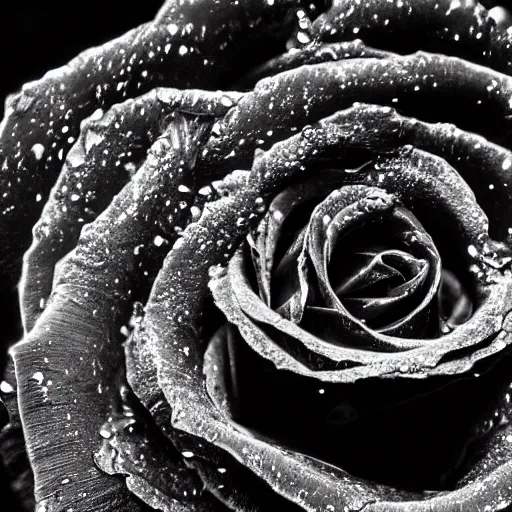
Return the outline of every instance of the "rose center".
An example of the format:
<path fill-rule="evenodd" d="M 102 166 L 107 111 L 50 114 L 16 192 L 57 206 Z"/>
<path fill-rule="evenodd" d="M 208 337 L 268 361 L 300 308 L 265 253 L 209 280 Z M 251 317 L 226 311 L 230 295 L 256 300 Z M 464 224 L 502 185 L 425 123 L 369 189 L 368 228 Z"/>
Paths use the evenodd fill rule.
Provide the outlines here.
<path fill-rule="evenodd" d="M 406 314 L 415 295 L 421 293 L 428 284 L 430 265 L 427 260 L 415 257 L 402 250 L 392 249 L 381 249 L 376 248 L 365 251 L 352 251 L 344 261 L 336 262 L 331 265 L 337 267 L 330 272 L 331 283 L 336 295 L 348 311 L 355 317 L 363 321 L 371 328 L 378 329 L 399 320 Z"/>

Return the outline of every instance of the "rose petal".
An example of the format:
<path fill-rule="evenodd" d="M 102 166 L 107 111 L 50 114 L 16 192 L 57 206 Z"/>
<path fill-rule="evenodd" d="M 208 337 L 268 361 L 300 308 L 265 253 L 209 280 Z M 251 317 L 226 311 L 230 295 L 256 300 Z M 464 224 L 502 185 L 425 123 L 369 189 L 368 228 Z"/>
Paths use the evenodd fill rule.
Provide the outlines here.
<path fill-rule="evenodd" d="M 30 331 L 50 296 L 55 265 L 75 246 L 83 226 L 91 222 L 106 208 L 113 198 L 129 180 L 144 158 L 147 151 L 178 111 L 200 116 L 205 115 L 212 118 L 223 115 L 229 108 L 225 104 L 235 104 L 239 97 L 236 93 L 212 93 L 194 90 L 179 91 L 175 89 L 156 89 L 147 94 L 112 107 L 108 112 L 100 117 L 96 114 L 81 123 L 81 131 L 78 141 L 71 149 L 57 181 L 38 221 L 35 226 L 32 244 L 25 256 L 21 289 L 21 298 L 25 331 Z"/>
<path fill-rule="evenodd" d="M 473 311 L 473 304 L 468 292 L 464 288 L 454 273 L 444 268 L 442 275 L 442 282 L 439 297 L 439 301 L 440 313 L 442 321 L 448 329 L 452 329 L 458 325 L 462 324 L 470 318 Z"/>
<path fill-rule="evenodd" d="M 440 123 L 432 124 L 403 116 L 391 109 L 374 105 L 357 104 L 350 108 L 339 112 L 323 121 L 327 123 L 333 122 L 347 129 L 354 125 L 360 125 L 363 133 L 377 127 L 380 133 L 389 135 L 390 139 L 388 143 L 391 148 L 408 144 L 441 157 L 454 167 L 473 190 L 479 204 L 487 215 L 490 223 L 490 233 L 498 239 L 502 239 L 508 235 L 508 228 L 510 224 L 512 197 L 510 190 L 512 186 L 512 176 L 507 163 L 512 160 L 512 152 L 477 135 L 461 130 L 454 125 Z"/>
<path fill-rule="evenodd" d="M 253 0 L 248 5 L 234 4 L 229 0 L 213 2 L 205 1 L 166 2 L 153 22 L 147 23 L 100 47 L 85 51 L 65 66 L 47 73 L 42 79 L 25 85 L 22 91 L 9 99 L 5 117 L 0 126 L 0 159 L 4 168 L 1 174 L 0 189 L 10 191 L 0 202 L 2 248 L 0 254 L 0 262 L 11 265 L 17 261 L 30 242 L 30 229 L 37 219 L 71 144 L 69 140 L 79 135 L 79 122 L 99 108 L 106 108 L 131 96 L 139 95 L 158 86 L 218 88 L 228 75 L 232 80 L 232 69 L 239 69 L 241 75 L 245 69 L 273 56 L 283 46 L 291 31 L 288 13 L 301 6 L 308 12 L 316 9 L 315 3 L 296 0 L 281 0 L 271 3 L 261 0 Z M 30 123 L 35 114 L 39 123 Z M 10 187 L 9 182 L 17 183 L 16 187 Z M 39 193 L 43 201 L 36 201 Z"/>
<path fill-rule="evenodd" d="M 462 127 L 481 131 L 492 128 L 490 136 L 501 137 L 507 130 L 510 108 L 509 100 L 512 92 L 512 78 L 469 62 L 446 56 L 419 52 L 413 55 L 388 59 L 356 59 L 305 66 L 264 79 L 234 107 L 219 125 L 208 145 L 208 158 L 204 164 L 213 174 L 221 169 L 249 166 L 255 149 L 259 147 L 267 149 L 271 144 L 290 136 L 294 132 L 358 101 L 391 103 L 397 97 L 405 113 L 433 117 L 438 121 L 457 120 Z M 396 140 L 396 134 L 378 130 L 381 140 Z M 355 138 L 358 134 L 354 125 L 352 129 Z M 453 90 L 457 90 L 457 95 L 453 97 Z"/>
<path fill-rule="evenodd" d="M 125 414 L 112 417 L 102 428 L 100 432 L 103 438 L 101 446 L 94 454 L 95 462 L 101 470 L 110 475 L 127 475 L 126 483 L 129 490 L 152 508 L 168 512 L 184 512 L 188 510 L 196 512 L 209 512 L 222 509 L 213 497 L 202 491 L 202 483 L 194 471 L 190 470 L 185 466 L 182 457 L 155 426 L 150 418 L 143 418 L 140 409 L 136 412 L 125 405 Z"/>
<path fill-rule="evenodd" d="M 68 291 L 55 297 L 51 309 L 47 310 L 25 341 L 13 349 L 18 385 L 20 411 L 24 429 L 29 458 L 34 472 L 36 505 L 42 507 L 72 507 L 78 510 L 143 510 L 132 498 L 121 481 L 106 476 L 96 469 L 91 457 L 103 419 L 108 412 L 116 374 L 120 363 L 120 352 L 114 341 L 117 333 L 112 329 L 115 325 L 109 317 L 109 312 L 95 309 L 104 297 L 90 290 L 88 299 L 79 300 Z M 101 353 L 94 353 L 94 347 L 101 343 Z"/>
<path fill-rule="evenodd" d="M 168 216 L 178 210 L 184 218 L 184 209 L 179 208 L 180 201 L 191 203 L 188 185 L 193 184 L 193 169 L 198 147 L 209 126 L 204 120 L 190 121 L 181 116 L 170 125 L 161 139 L 152 148 L 144 164 L 131 182 L 118 194 L 105 212 L 83 229 L 77 247 L 65 260 L 56 276 L 56 286 L 50 304 L 32 330 L 13 350 L 19 389 L 20 410 L 27 442 L 27 450 L 34 470 L 36 503 L 43 504 L 59 503 L 61 507 L 74 506 L 77 510 L 116 509 L 123 506 L 138 509 L 139 505 L 125 489 L 123 482 L 105 475 L 95 468 L 91 455 L 96 446 L 100 429 L 117 394 L 116 376 L 123 363 L 119 328 L 128 320 L 129 299 L 143 294 L 166 251 L 166 243 L 155 243 L 155 237 L 172 237 Z M 48 424 L 59 424 L 60 430 L 48 429 Z"/>
<path fill-rule="evenodd" d="M 386 309 L 388 313 L 382 312 L 387 318 L 387 325 L 382 328 L 376 330 L 390 335 L 413 338 L 423 338 L 432 336 L 426 336 L 420 333 L 427 331 L 431 315 L 432 303 L 439 287 L 441 272 L 440 258 L 431 238 L 411 213 L 400 207 L 395 207 L 389 221 L 397 231 L 388 238 L 402 243 L 431 267 L 429 272 L 425 267 L 423 280 L 411 280 L 402 286 L 395 289 L 396 293 L 388 293 L 387 297 L 382 299 L 379 304 L 381 309 Z M 327 300 L 333 309 L 339 310 L 340 298 L 331 288 L 327 274 L 327 265 L 334 249 L 336 239 L 342 229 L 350 229 L 348 225 L 356 221 L 359 207 L 349 222 L 345 221 L 345 215 L 350 217 L 350 206 L 345 213 L 339 211 L 327 225 L 324 221 L 324 215 L 319 212 L 312 220 L 310 255 L 318 276 L 320 285 L 329 298 Z M 392 320 L 392 306 L 401 300 L 403 304 L 407 298 L 409 313 L 405 313 L 394 322 Z M 363 222 L 369 217 L 372 209 L 369 205 L 366 213 L 366 204 L 362 200 L 363 216 Z M 420 286 L 427 277 L 427 273 L 429 278 L 428 288 L 422 296 Z M 315 232 L 319 230 L 326 232 L 325 241 L 322 245 L 321 240 Z M 430 331 L 437 334 L 437 326 L 431 326 Z M 321 211 L 327 200 L 318 207 Z M 417 273 L 416 277 L 421 278 L 422 273 Z M 347 187 L 340 189 L 341 195 Z M 378 200 L 378 194 L 373 200 Z M 349 299 L 353 301 L 358 299 Z"/>
<path fill-rule="evenodd" d="M 311 218 L 308 242 L 308 254 L 315 270 L 321 295 L 327 306 L 347 317 L 347 328 L 339 333 L 339 337 L 358 335 L 362 321 L 348 312 L 345 305 L 335 293 L 331 286 L 327 273 L 327 265 L 333 251 L 336 238 L 342 235 L 343 231 L 349 231 L 362 223 L 391 215 L 390 221 L 397 227 L 398 234 L 403 231 L 407 235 L 406 242 L 408 242 L 424 255 L 428 254 L 433 262 L 437 260 L 437 268 L 432 274 L 432 285 L 419 306 L 411 307 L 412 312 L 396 324 L 386 329 L 379 329 L 379 331 L 392 335 L 399 333 L 403 336 L 407 330 L 407 325 L 420 327 L 421 322 L 412 321 L 412 317 L 430 305 L 439 285 L 440 277 L 439 257 L 428 235 L 417 228 L 417 223 L 410 222 L 408 217 L 402 214 L 400 210 L 393 210 L 394 201 L 379 189 L 348 186 L 335 191 L 317 206 Z M 387 297 L 389 307 L 391 297 Z M 376 346 L 372 338 L 372 347 Z M 381 349 L 385 348 L 383 343 Z M 417 338 L 422 336 L 412 336 Z"/>
<path fill-rule="evenodd" d="M 207 490 L 230 509 L 264 511 L 271 507 L 277 510 L 291 511 L 296 510 L 294 506 L 274 493 L 265 483 L 222 451 L 210 445 L 198 444 L 196 438 L 187 438 L 183 432 L 174 430 L 171 424 L 171 409 L 157 383 L 156 367 L 149 350 L 150 346 L 147 339 L 147 334 L 139 323 L 126 345 L 127 375 L 136 392 L 151 413 L 153 419 L 172 442 L 181 446 L 188 450 L 187 457 L 184 461 L 199 474 Z"/>
<path fill-rule="evenodd" d="M 426 0 L 419 2 L 407 0 L 400 2 L 384 2 L 373 0 L 362 3 L 354 0 L 341 3 L 336 3 L 312 24 L 312 34 L 323 41 L 336 41 L 352 38 L 355 33 L 368 43 L 397 49 L 401 52 L 408 53 L 418 49 L 419 44 L 424 49 L 453 54 L 477 62 L 484 63 L 492 68 L 507 72 L 511 72 L 510 55 L 510 36 L 505 29 L 496 25 L 491 15 L 477 2 L 454 3 L 450 0 Z"/>
<path fill-rule="evenodd" d="M 387 311 L 400 321 L 406 313 L 407 315 L 406 304 L 408 296 L 421 300 L 421 294 L 426 283 L 429 267 L 425 260 L 415 258 L 405 252 L 387 250 L 374 256 L 370 263 L 359 269 L 351 281 L 355 292 L 360 294 L 362 289 L 367 291 L 362 297 L 358 296 L 354 297 L 349 295 L 342 299 L 354 317 L 364 318 L 366 322 L 371 321 L 388 322 L 389 327 L 389 319 L 384 316 Z M 408 280 L 399 285 L 390 288 L 387 296 L 372 295 L 368 289 L 373 285 L 385 284 L 391 276 L 384 275 L 384 280 L 378 277 L 382 270 L 399 272 L 396 268 L 390 266 L 394 259 L 400 267 L 408 269 Z M 335 293 L 339 297 L 341 292 L 336 288 Z M 388 329 L 379 326 L 379 330 Z"/>
<path fill-rule="evenodd" d="M 271 279 L 271 272 L 274 266 L 274 254 L 276 250 L 278 241 L 283 237 L 288 218 L 300 207 L 316 198 L 320 198 L 339 183 L 339 173 L 335 172 L 331 173 L 326 172 L 321 182 L 314 178 L 299 183 L 291 186 L 275 197 L 269 207 L 269 211 L 258 225 L 254 243 L 253 254 L 259 291 L 262 298 L 269 306 L 271 293 L 270 287 Z M 301 300 L 296 307 L 289 304 L 285 307 L 293 311 L 297 311 L 296 316 L 300 319 L 300 310 Z M 303 287 L 308 285 L 299 274 L 297 278 Z"/>
<path fill-rule="evenodd" d="M 341 60 L 366 57 L 381 58 L 390 57 L 391 53 L 366 46 L 360 39 L 350 40 L 339 43 L 327 44 L 312 44 L 294 52 L 288 52 L 272 59 L 254 69 L 240 81 L 238 85 L 245 88 L 253 88 L 258 81 L 269 76 L 273 76 L 282 72 L 297 68 L 303 65 L 310 65 L 325 62 L 331 62 Z"/>

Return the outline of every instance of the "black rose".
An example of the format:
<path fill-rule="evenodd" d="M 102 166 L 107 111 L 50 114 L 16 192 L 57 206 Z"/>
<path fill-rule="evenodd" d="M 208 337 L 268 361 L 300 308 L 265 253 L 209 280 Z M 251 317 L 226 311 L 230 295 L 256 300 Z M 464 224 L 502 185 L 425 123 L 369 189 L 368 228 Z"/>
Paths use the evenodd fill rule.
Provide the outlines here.
<path fill-rule="evenodd" d="M 5 464 L 30 508 L 32 477 L 36 511 L 180 510 L 436 511 L 503 510 L 511 505 L 510 359 L 512 294 L 512 154 L 509 141 L 512 106 L 512 36 L 502 11 L 472 2 L 429 0 L 309 2 L 282 0 L 202 1 L 166 2 L 155 20 L 97 49 L 90 50 L 9 98 L 0 136 L 0 234 L 0 259 L 7 274 L 22 271 L 20 286 L 24 336 L 11 350 L 12 359 L 0 389 L 10 418 L 0 437 Z M 19 449 L 24 436 L 27 458 Z"/>

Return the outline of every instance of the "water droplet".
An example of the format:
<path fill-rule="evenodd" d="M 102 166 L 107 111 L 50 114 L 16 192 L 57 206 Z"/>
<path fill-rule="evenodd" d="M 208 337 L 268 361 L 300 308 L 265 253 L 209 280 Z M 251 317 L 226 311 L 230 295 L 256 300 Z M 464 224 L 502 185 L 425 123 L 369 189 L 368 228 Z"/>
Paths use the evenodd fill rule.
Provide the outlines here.
<path fill-rule="evenodd" d="M 103 428 L 102 428 L 99 433 L 101 437 L 102 437 L 105 439 L 109 439 L 112 437 L 112 433 L 109 431 Z"/>
<path fill-rule="evenodd" d="M 42 383 L 44 379 L 44 375 L 41 373 L 43 372 L 36 372 L 32 375 L 31 379 L 36 381 L 39 385 L 42 384 Z"/>
<path fill-rule="evenodd" d="M 227 107 L 232 107 L 234 104 L 232 100 L 232 99 L 227 96 L 222 96 L 221 100 L 221 104 Z"/>
<path fill-rule="evenodd" d="M 8 382 L 4 381 L 3 380 L 0 384 L 0 391 L 3 393 L 7 393 L 5 394 L 11 393 L 15 390 L 14 389 Z"/>
<path fill-rule="evenodd" d="M 256 211 L 260 213 L 264 212 L 265 210 L 265 203 L 263 198 L 262 197 L 258 197 L 255 201 Z"/>
<path fill-rule="evenodd" d="M 474 258 L 478 255 L 478 252 L 475 246 L 473 245 L 469 245 L 467 250 L 469 255 Z"/>
<path fill-rule="evenodd" d="M 163 245 L 163 244 L 166 240 L 162 237 L 159 235 L 155 236 L 155 237 L 153 242 L 155 246 L 159 247 Z"/>
<path fill-rule="evenodd" d="M 178 25 L 172 23 L 167 26 L 167 29 L 171 35 L 175 35 L 178 31 L 179 29 Z"/>
<path fill-rule="evenodd" d="M 272 214 L 274 220 L 279 223 L 283 221 L 284 215 L 279 210 L 275 210 Z"/>
<path fill-rule="evenodd" d="M 36 159 L 36 160 L 40 160 L 42 157 L 44 153 L 45 149 L 43 145 L 39 143 L 37 143 L 32 146 L 32 151 Z"/>
<path fill-rule="evenodd" d="M 201 210 L 200 208 L 196 206 L 192 206 L 190 210 L 191 210 L 191 217 L 193 222 L 196 222 L 201 216 Z"/>
<path fill-rule="evenodd" d="M 306 44 L 310 42 L 310 37 L 304 32 L 301 31 L 297 33 L 297 40 L 302 44 Z"/>

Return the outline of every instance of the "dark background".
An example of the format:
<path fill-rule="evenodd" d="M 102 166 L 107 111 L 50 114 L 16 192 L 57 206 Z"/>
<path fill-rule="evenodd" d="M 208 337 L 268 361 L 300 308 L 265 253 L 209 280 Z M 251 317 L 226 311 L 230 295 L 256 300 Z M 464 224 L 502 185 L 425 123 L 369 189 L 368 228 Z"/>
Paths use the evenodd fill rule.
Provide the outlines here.
<path fill-rule="evenodd" d="M 103 43 L 122 34 L 140 24 L 151 20 L 163 3 L 163 0 L 147 0 L 130 2 L 126 0 L 90 0 L 82 1 L 48 0 L 37 2 L 28 2 L 8 0 L 0 0 L 0 116 L 3 116 L 4 101 L 7 94 L 17 91 L 25 82 L 39 78 L 47 71 L 65 64 L 83 50 Z"/>

